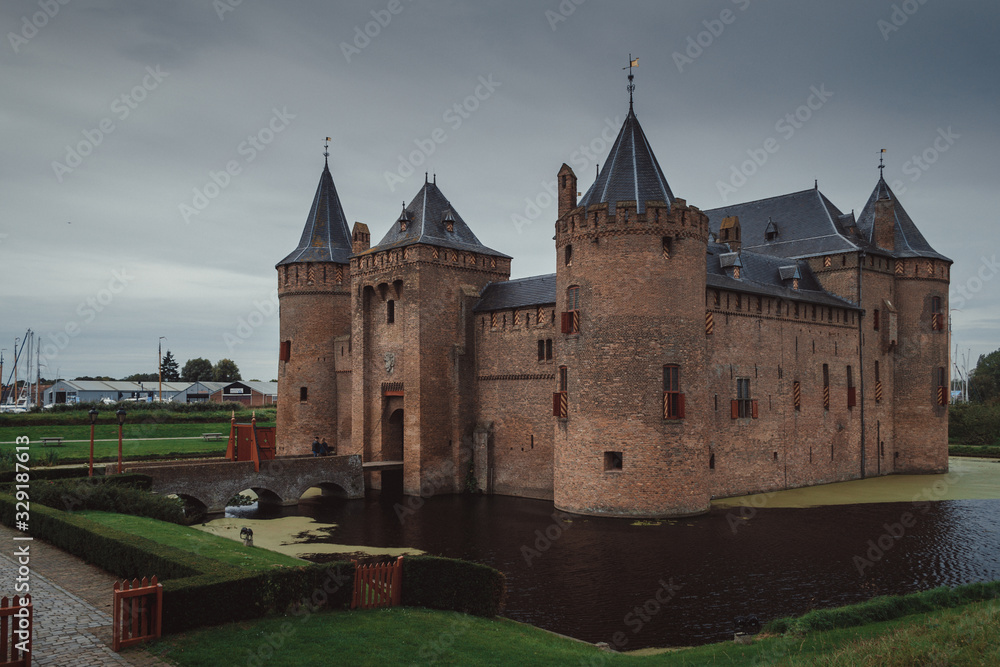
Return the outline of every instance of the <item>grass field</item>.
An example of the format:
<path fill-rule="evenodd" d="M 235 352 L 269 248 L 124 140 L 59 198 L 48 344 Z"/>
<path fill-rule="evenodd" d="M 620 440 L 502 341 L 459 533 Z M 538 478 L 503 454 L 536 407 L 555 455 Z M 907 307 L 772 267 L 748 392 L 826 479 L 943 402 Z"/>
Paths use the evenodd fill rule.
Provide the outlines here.
<path fill-rule="evenodd" d="M 81 511 L 77 513 L 101 524 L 206 557 L 254 571 L 270 569 L 276 567 L 295 567 L 306 565 L 305 561 L 284 554 L 255 547 L 245 547 L 242 543 L 189 527 L 143 517 L 96 511 Z"/>
<path fill-rule="evenodd" d="M 334 656 L 338 665 L 393 665 L 398 664 L 487 665 L 818 665 L 841 666 L 975 665 L 1000 664 L 1000 615 L 995 603 L 980 603 L 858 627 L 792 636 L 760 637 L 748 647 L 728 642 L 672 651 L 647 650 L 623 654 L 602 652 L 592 646 L 502 618 L 486 619 L 454 613 L 413 608 L 344 612 L 270 618 L 209 628 L 170 637 L 151 646 L 151 651 L 186 667 L 213 667 L 219 664 L 278 664 L 289 666 L 325 664 Z"/>

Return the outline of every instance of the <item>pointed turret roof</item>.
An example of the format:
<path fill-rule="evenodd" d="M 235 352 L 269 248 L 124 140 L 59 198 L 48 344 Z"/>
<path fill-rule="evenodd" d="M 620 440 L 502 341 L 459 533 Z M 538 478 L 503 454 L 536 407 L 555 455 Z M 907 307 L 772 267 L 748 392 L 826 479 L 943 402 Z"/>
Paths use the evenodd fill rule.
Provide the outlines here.
<path fill-rule="evenodd" d="M 295 250 L 278 263 L 278 266 L 298 262 L 331 262 L 347 264 L 352 251 L 351 236 L 337 191 L 327 163 L 325 164 L 303 232 L 298 245 Z"/>
<path fill-rule="evenodd" d="M 478 239 L 434 182 L 426 182 L 414 198 L 403 210 L 399 217 L 379 243 L 366 252 L 372 252 L 392 247 L 401 247 L 421 243 L 509 258 L 509 256 L 486 247 Z M 399 221 L 405 217 L 405 230 Z"/>
<path fill-rule="evenodd" d="M 872 235 L 874 231 L 875 209 L 876 200 L 888 198 L 894 202 L 895 225 L 894 256 L 903 257 L 926 257 L 950 260 L 933 249 L 919 231 L 881 174 L 879 180 L 858 218 L 857 223 L 860 235 L 869 242 L 873 243 Z"/>
<path fill-rule="evenodd" d="M 609 210 L 614 210 L 615 202 L 633 200 L 637 202 L 637 212 L 645 211 L 645 202 L 653 200 L 663 201 L 670 205 L 675 201 L 672 192 L 630 104 L 629 112 L 602 168 L 596 180 L 577 205 L 586 207 L 602 203 L 609 203 Z"/>

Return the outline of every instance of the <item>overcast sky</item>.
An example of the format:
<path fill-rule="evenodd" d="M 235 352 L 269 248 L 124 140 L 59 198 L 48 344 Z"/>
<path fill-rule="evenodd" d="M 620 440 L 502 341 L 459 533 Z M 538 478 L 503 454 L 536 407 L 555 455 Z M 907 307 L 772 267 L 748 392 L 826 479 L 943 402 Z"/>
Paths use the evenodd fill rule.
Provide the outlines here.
<path fill-rule="evenodd" d="M 376 243 L 420 187 L 425 169 L 437 174 L 438 185 L 484 244 L 513 256 L 512 278 L 554 272 L 553 226 L 557 208 L 547 193 L 563 161 L 575 168 L 585 191 L 627 111 L 626 71 L 628 55 L 637 56 L 635 109 L 675 195 L 703 209 L 802 190 L 814 184 L 843 211 L 860 211 L 877 182 L 878 149 L 887 148 L 885 176 L 932 247 L 952 259 L 953 341 L 974 356 L 1000 348 L 996 210 L 1000 50 L 996 36 L 1000 6 L 984 1 L 907 0 L 618 2 L 587 0 L 512 2 L 194 0 L 133 2 L 106 0 L 6 0 L 0 5 L 3 157 L 0 161 L 0 342 L 8 367 L 15 339 L 31 328 L 43 338 L 43 377 L 155 372 L 158 337 L 182 364 L 192 357 L 233 358 L 247 379 L 276 378 L 278 341 L 274 265 L 296 246 L 320 175 L 324 137 L 331 136 L 330 165 L 348 220 L 368 223 Z M 743 165 L 771 137 L 779 148 L 753 169 Z"/>

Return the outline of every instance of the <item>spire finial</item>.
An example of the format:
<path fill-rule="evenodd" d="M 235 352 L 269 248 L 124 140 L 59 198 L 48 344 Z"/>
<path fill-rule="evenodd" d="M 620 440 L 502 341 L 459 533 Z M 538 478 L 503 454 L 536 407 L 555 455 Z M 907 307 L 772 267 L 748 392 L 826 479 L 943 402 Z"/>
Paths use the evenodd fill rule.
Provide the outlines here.
<path fill-rule="evenodd" d="M 884 168 L 884 153 L 886 153 L 886 149 L 880 149 L 880 157 L 879 164 L 878 168 L 880 172 L 880 178 L 881 180 Z"/>
<path fill-rule="evenodd" d="M 330 137 L 326 137 L 324 147 L 324 153 L 323 153 L 325 160 L 325 164 L 329 165 L 328 164 L 329 151 L 328 153 L 329 142 L 331 139 Z"/>
<path fill-rule="evenodd" d="M 633 92 L 635 88 L 634 82 L 634 76 L 631 69 L 638 66 L 638 58 L 632 58 L 631 53 L 629 56 L 629 66 L 626 68 L 621 68 L 630 70 L 628 76 L 629 83 L 627 87 L 629 94 L 630 110 L 633 103 Z"/>

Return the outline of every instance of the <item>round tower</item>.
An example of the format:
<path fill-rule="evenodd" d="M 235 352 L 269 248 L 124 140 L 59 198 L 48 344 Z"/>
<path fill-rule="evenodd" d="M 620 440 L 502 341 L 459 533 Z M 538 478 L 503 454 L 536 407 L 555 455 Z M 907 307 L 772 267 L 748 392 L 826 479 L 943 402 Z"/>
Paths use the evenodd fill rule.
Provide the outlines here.
<path fill-rule="evenodd" d="M 565 164 L 559 174 L 560 210 L 556 225 L 557 277 L 556 303 L 561 332 L 557 347 L 553 411 L 555 423 L 554 500 L 558 509 L 585 514 L 656 517 L 690 515 L 707 511 L 710 500 L 705 481 L 709 457 L 701 414 L 705 409 L 705 283 L 708 218 L 699 210 L 674 197 L 631 108 L 599 177 L 577 205 L 575 177 Z"/>
<path fill-rule="evenodd" d="M 350 369 L 351 304 L 349 259 L 352 246 L 346 220 L 328 165 L 325 165 L 298 247 L 277 265 L 280 329 L 276 446 L 278 455 L 298 455 L 310 453 L 314 438 L 324 439 L 341 454 L 350 443 L 350 375 L 337 370 Z"/>

